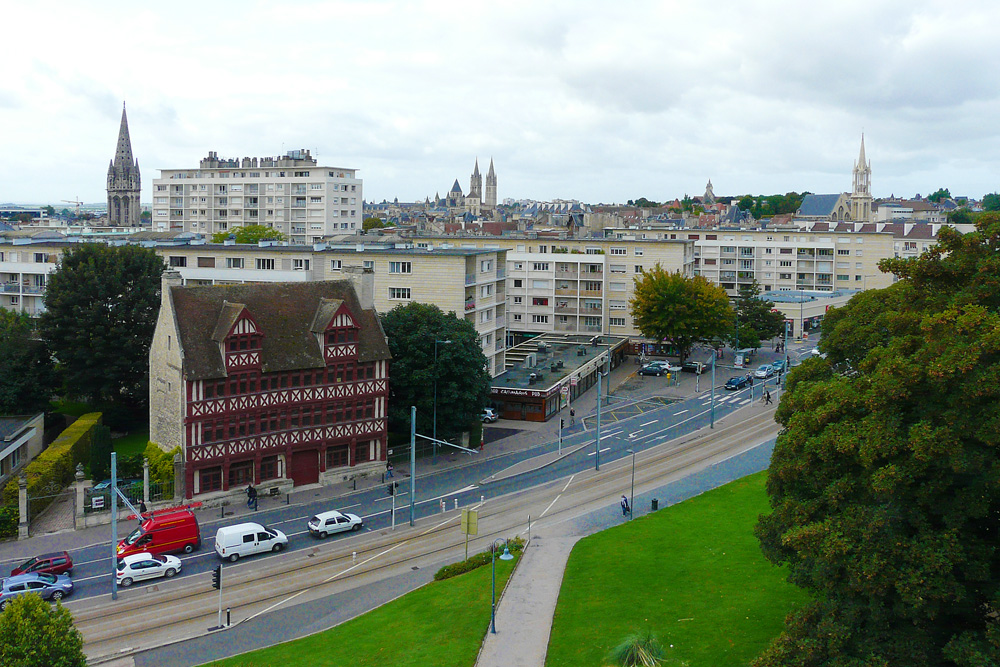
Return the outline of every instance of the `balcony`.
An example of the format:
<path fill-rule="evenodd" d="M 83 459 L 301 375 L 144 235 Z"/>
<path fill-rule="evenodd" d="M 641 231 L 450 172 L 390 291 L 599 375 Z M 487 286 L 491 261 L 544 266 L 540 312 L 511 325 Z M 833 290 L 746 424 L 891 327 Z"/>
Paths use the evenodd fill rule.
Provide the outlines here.
<path fill-rule="evenodd" d="M 593 297 L 602 297 L 602 292 L 600 289 L 596 290 L 590 290 L 584 289 L 579 291 L 580 296 Z M 558 289 L 557 292 L 558 295 Z"/>
<path fill-rule="evenodd" d="M 3 293 L 20 293 L 21 289 L 19 284 L 15 283 L 9 283 L 3 285 Z"/>
<path fill-rule="evenodd" d="M 496 272 L 496 278 L 499 280 L 505 279 L 506 275 L 506 273 L 505 268 L 498 268 Z"/>
<path fill-rule="evenodd" d="M 465 304 L 465 311 L 468 312 L 473 310 L 477 307 L 475 301 L 467 301 Z"/>
<path fill-rule="evenodd" d="M 472 274 L 466 274 L 465 279 L 465 285 L 467 286 L 476 284 L 476 274 L 474 273 Z"/>
<path fill-rule="evenodd" d="M 577 296 L 580 292 L 575 288 L 555 288 L 555 294 L 561 296 Z"/>
<path fill-rule="evenodd" d="M 574 270 L 556 270 L 555 274 L 557 278 L 576 279 L 579 277 L 579 273 Z"/>
<path fill-rule="evenodd" d="M 577 315 L 579 312 L 578 308 L 574 306 L 557 306 L 554 310 L 555 314 Z"/>

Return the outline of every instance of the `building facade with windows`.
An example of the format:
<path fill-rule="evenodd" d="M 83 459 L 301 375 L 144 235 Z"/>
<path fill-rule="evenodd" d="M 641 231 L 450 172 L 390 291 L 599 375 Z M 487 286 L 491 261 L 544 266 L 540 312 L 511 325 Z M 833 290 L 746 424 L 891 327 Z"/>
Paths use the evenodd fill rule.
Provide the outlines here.
<path fill-rule="evenodd" d="M 167 450 L 180 446 L 184 457 L 184 497 L 206 499 L 242 491 L 248 485 L 279 489 L 315 483 L 330 483 L 381 472 L 386 454 L 389 349 L 371 298 L 371 274 L 360 271 L 347 280 L 294 283 L 269 283 L 184 287 L 177 271 L 165 272 L 161 307 L 150 353 L 150 439 Z"/>
<path fill-rule="evenodd" d="M 152 229 L 156 231 L 191 231 L 209 236 L 247 225 L 263 225 L 279 230 L 293 244 L 313 243 L 327 236 L 362 230 L 363 184 L 356 169 L 320 166 L 307 150 L 297 150 L 280 157 L 221 159 L 211 151 L 196 169 L 161 169 L 159 178 L 153 181 Z"/>

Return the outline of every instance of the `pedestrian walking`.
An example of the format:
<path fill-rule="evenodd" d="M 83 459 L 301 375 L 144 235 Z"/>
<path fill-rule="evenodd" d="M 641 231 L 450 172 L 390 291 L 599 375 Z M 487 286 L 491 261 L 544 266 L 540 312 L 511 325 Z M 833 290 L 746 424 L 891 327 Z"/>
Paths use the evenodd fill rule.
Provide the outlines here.
<path fill-rule="evenodd" d="M 147 507 L 144 501 L 140 501 L 139 505 L 140 515 L 144 515 L 148 512 Z"/>
<path fill-rule="evenodd" d="M 253 487 L 252 482 L 248 484 L 247 490 L 247 494 L 248 498 L 247 503 L 248 508 L 253 509 L 255 512 L 257 509 L 258 499 L 258 495 L 257 490 Z"/>
<path fill-rule="evenodd" d="M 631 511 L 629 504 L 628 499 L 623 493 L 620 503 L 622 511 L 622 515 L 625 516 Z"/>
<path fill-rule="evenodd" d="M 572 408 L 570 409 L 571 425 L 575 425 L 575 410 L 576 409 Z"/>
<path fill-rule="evenodd" d="M 772 400 L 771 395 L 769 390 L 765 392 L 765 404 L 772 404 Z"/>
<path fill-rule="evenodd" d="M 387 478 L 392 478 L 393 476 L 393 466 L 391 462 L 387 460 L 386 467 L 386 474 Z"/>

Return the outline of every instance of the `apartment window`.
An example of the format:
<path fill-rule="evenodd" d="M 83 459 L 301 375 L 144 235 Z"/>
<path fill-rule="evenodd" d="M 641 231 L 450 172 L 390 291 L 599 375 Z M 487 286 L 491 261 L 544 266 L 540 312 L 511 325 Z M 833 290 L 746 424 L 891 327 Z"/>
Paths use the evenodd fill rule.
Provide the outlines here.
<path fill-rule="evenodd" d="M 532 306 L 548 306 L 549 301 L 547 297 L 534 297 L 532 300 Z"/>
<path fill-rule="evenodd" d="M 610 273 L 626 273 L 626 266 L 619 264 L 611 264 L 610 267 Z"/>
<path fill-rule="evenodd" d="M 635 265 L 634 268 L 634 272 L 637 273 L 642 273 L 644 272 L 643 265 Z M 714 259 L 713 262 L 714 264 Z"/>
<path fill-rule="evenodd" d="M 293 259 L 293 270 L 309 270 L 310 266 L 310 259 Z"/>
<path fill-rule="evenodd" d="M 513 262 L 513 270 L 519 270 L 517 271 L 523 270 L 523 262 Z M 523 246 L 519 246 L 522 250 L 523 252 Z"/>
<path fill-rule="evenodd" d="M 493 284 L 485 285 L 480 287 L 481 297 L 487 297 L 493 295 Z"/>
<path fill-rule="evenodd" d="M 389 299 L 394 300 L 407 300 L 411 299 L 411 288 L 407 287 L 389 287 Z"/>
<path fill-rule="evenodd" d="M 330 265 L 330 271 L 342 271 L 342 260 L 331 260 Z"/>
<path fill-rule="evenodd" d="M 523 279 L 513 279 L 513 287 L 516 288 L 523 288 Z"/>
<path fill-rule="evenodd" d="M 855 254 L 855 256 L 859 257 L 863 256 L 863 250 L 861 249 L 856 249 Z"/>
<path fill-rule="evenodd" d="M 609 291 L 627 291 L 626 283 L 622 282 L 609 282 Z"/>
<path fill-rule="evenodd" d="M 610 317 L 609 320 L 611 326 L 618 326 L 622 327 L 626 326 L 626 318 L 622 317 Z"/>
<path fill-rule="evenodd" d="M 779 273 L 779 279 L 786 280 L 790 280 L 791 278 L 791 274 L 789 273 Z"/>
<path fill-rule="evenodd" d="M 257 270 L 274 270 L 275 266 L 275 260 L 272 258 L 257 258 L 255 261 L 255 265 Z"/>
<path fill-rule="evenodd" d="M 514 314 L 513 317 L 513 321 L 517 322 L 521 322 L 522 320 L 522 315 L 520 314 Z"/>
<path fill-rule="evenodd" d="M 230 257 L 226 259 L 226 267 L 232 269 L 244 269 L 244 258 L 240 257 Z"/>
<path fill-rule="evenodd" d="M 837 281 L 848 281 L 849 279 L 849 275 L 836 274 L 838 275 L 836 277 Z"/>
<path fill-rule="evenodd" d="M 627 310 L 627 305 L 626 301 L 622 300 L 611 300 L 609 303 L 609 308 L 612 310 Z"/>
<path fill-rule="evenodd" d="M 297 171 L 293 172 L 293 177 L 309 177 L 310 173 L 309 171 Z"/>
<path fill-rule="evenodd" d="M 481 260 L 480 272 L 488 272 L 493 270 L 493 260 Z"/>
<path fill-rule="evenodd" d="M 197 257 L 197 266 L 200 268 L 214 268 L 216 264 L 216 257 Z"/>
<path fill-rule="evenodd" d="M 515 305 L 519 305 L 523 303 L 523 297 L 519 296 L 514 296 L 513 298 L 513 302 Z"/>
<path fill-rule="evenodd" d="M 537 271 L 549 271 L 549 262 L 534 262 L 532 266 L 532 270 Z"/>
<path fill-rule="evenodd" d="M 541 324 L 547 324 L 549 321 L 549 315 L 532 315 L 532 323 Z"/>
<path fill-rule="evenodd" d="M 587 316 L 583 318 L 585 326 L 592 327 L 601 327 L 601 318 L 593 316 Z"/>
<path fill-rule="evenodd" d="M 791 267 L 793 263 L 789 260 L 782 260 L 780 261 L 779 262 L 779 266 L 784 267 Z"/>
<path fill-rule="evenodd" d="M 187 258 L 184 256 L 169 256 L 169 265 L 172 267 L 187 267 Z"/>
<path fill-rule="evenodd" d="M 389 274 L 408 274 L 412 273 L 411 262 L 395 262 L 389 261 Z"/>
<path fill-rule="evenodd" d="M 627 248 L 613 247 L 609 250 L 611 255 L 623 255 L 621 256 L 627 255 Z"/>
<path fill-rule="evenodd" d="M 480 322 L 483 323 L 488 322 L 492 320 L 492 309 L 488 309 L 480 312 Z"/>
<path fill-rule="evenodd" d="M 532 289 L 548 289 L 550 281 L 546 280 L 532 280 Z"/>
<path fill-rule="evenodd" d="M 45 263 L 47 258 L 46 253 L 34 253 L 34 263 Z"/>
<path fill-rule="evenodd" d="M 837 255 L 844 256 L 849 256 L 850 254 L 850 250 L 848 249 L 837 249 Z"/>
<path fill-rule="evenodd" d="M 363 268 L 368 269 L 370 269 L 374 270 L 375 266 L 375 264 L 374 260 L 364 260 L 363 263 Z"/>
<path fill-rule="evenodd" d="M 643 249 L 639 248 L 635 248 L 633 252 L 636 257 L 643 256 Z"/>

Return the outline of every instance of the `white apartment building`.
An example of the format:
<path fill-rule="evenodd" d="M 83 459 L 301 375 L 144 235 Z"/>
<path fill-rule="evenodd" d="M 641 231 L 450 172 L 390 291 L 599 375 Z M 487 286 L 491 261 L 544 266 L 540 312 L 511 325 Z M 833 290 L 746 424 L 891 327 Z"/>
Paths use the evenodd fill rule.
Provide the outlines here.
<path fill-rule="evenodd" d="M 362 230 L 363 185 L 355 169 L 320 166 L 307 150 L 297 150 L 280 157 L 221 159 L 211 151 L 196 169 L 160 169 L 160 178 L 153 180 L 152 230 L 157 231 L 187 231 L 211 236 L 220 232 L 229 232 L 243 225 L 263 225 L 277 229 L 293 244 L 314 243 L 327 236 Z"/>

